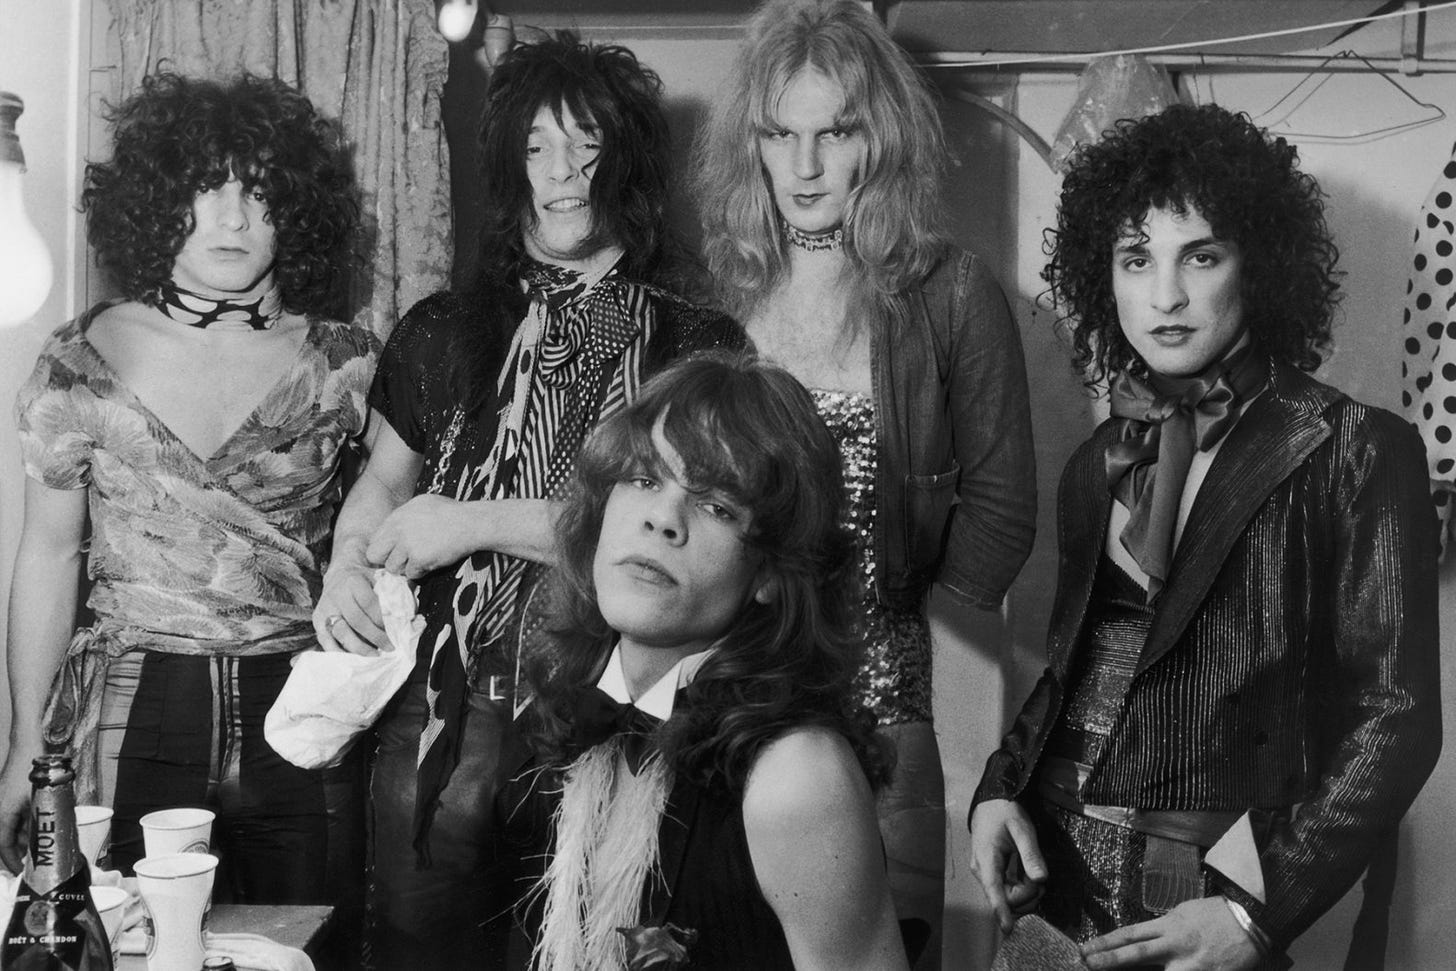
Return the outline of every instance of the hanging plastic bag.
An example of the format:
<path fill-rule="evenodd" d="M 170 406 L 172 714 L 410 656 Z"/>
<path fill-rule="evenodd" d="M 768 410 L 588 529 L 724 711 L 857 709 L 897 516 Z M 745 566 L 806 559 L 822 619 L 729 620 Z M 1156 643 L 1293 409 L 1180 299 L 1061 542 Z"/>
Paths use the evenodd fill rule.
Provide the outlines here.
<path fill-rule="evenodd" d="M 1076 101 L 1061 124 L 1053 143 L 1049 161 L 1056 171 L 1065 172 L 1070 158 L 1078 145 L 1096 142 L 1121 119 L 1139 119 L 1162 111 L 1179 100 L 1166 70 L 1137 55 L 1116 55 L 1091 59 L 1079 77 Z"/>

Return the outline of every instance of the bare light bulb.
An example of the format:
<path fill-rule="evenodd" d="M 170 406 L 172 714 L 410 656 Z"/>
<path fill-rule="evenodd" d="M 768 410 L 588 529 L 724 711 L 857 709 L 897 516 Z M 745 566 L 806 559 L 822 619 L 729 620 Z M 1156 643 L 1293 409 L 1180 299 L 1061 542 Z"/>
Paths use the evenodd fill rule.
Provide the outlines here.
<path fill-rule="evenodd" d="M 22 191 L 22 175 L 25 171 L 24 156 L 15 127 L 16 120 L 23 110 L 23 101 L 12 93 L 0 91 L 0 327 L 15 326 L 27 322 L 45 302 L 52 284 L 52 265 L 48 248 L 26 213 Z"/>
<path fill-rule="evenodd" d="M 448 0 L 439 8 L 437 21 L 439 31 L 446 40 L 452 43 L 459 43 L 468 37 L 474 24 L 477 11 L 477 0 Z"/>

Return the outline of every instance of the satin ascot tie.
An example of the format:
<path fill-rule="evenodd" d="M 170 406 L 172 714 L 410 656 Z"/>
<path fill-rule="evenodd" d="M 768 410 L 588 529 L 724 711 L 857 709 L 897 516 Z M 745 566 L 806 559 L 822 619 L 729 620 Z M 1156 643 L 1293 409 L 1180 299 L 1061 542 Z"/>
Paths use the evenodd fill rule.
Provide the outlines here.
<path fill-rule="evenodd" d="M 1167 580 L 1182 493 L 1195 451 L 1206 451 L 1218 443 L 1237 421 L 1241 406 L 1268 383 L 1268 359 L 1250 342 L 1194 377 L 1173 378 L 1152 374 L 1147 382 L 1124 371 L 1115 377 L 1110 389 L 1112 417 L 1122 420 L 1115 442 L 1107 450 L 1104 463 L 1110 492 L 1131 511 L 1130 518 L 1119 539 L 1149 579 L 1148 602 L 1152 604 Z"/>

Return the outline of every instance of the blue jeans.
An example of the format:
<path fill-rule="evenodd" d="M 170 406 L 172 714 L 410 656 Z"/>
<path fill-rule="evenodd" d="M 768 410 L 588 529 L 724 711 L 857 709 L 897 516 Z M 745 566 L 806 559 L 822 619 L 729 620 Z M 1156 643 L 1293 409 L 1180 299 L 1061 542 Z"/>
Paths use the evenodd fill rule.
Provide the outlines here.
<path fill-rule="evenodd" d="M 430 866 L 420 863 L 413 845 L 417 751 L 426 713 L 424 669 L 419 669 L 377 723 L 378 747 L 371 783 L 369 878 L 367 889 L 365 964 L 381 971 L 505 967 L 511 912 L 517 895 L 503 869 L 492 803 L 505 775 L 517 767 L 524 752 L 512 722 L 510 701 L 496 702 L 483 692 L 471 690 L 462 731 L 461 757 L 444 790 L 430 830 Z"/>

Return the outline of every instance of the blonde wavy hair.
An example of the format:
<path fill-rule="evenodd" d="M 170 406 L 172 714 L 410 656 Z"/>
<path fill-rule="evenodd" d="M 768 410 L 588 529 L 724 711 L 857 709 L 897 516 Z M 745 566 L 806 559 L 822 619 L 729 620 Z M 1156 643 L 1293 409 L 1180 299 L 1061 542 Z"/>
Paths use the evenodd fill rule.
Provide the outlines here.
<path fill-rule="evenodd" d="M 800 71 L 812 68 L 838 84 L 845 94 L 845 121 L 866 134 L 867 154 L 860 183 L 850 192 L 843 223 L 849 280 L 879 307 L 879 323 L 897 320 L 905 313 L 905 291 L 926 277 L 944 251 L 946 239 L 939 222 L 940 183 L 946 155 L 942 128 L 932 95 L 908 59 L 871 12 L 851 0 L 770 0 L 754 12 L 728 88 L 717 102 L 694 147 L 695 193 L 703 222 L 703 255 L 720 299 L 729 312 L 741 319 L 749 315 L 783 278 L 789 264 L 777 212 L 760 154 L 759 135 L 776 127 L 775 110 L 784 91 Z"/>

